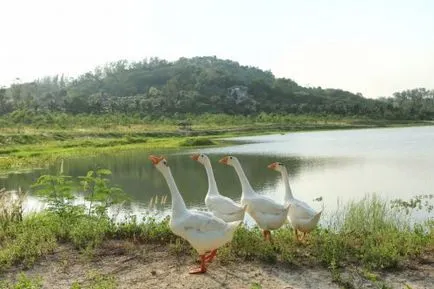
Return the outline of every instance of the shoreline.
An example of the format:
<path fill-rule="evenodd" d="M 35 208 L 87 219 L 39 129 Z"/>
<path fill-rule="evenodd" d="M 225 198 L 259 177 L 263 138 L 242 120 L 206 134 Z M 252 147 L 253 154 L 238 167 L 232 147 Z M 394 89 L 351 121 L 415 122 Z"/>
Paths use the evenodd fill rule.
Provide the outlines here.
<path fill-rule="evenodd" d="M 286 132 L 284 133 L 319 131 L 327 131 L 353 129 L 382 128 L 410 127 L 415 126 L 431 126 L 433 122 L 392 122 L 387 124 L 374 122 L 366 124 L 329 123 L 325 124 L 302 124 L 298 125 L 290 124 L 258 124 L 254 126 L 237 126 L 206 129 L 202 128 L 182 131 L 173 128 L 165 131 L 141 131 L 137 129 L 123 131 L 120 127 L 113 131 L 102 132 L 98 130 L 89 129 L 89 131 L 73 130 L 67 133 L 63 131 L 53 131 L 42 129 L 25 133 L 20 132 L 15 134 L 0 132 L 0 138 L 8 139 L 13 143 L 4 145 L 0 150 L 0 175 L 6 175 L 10 173 L 24 171 L 46 167 L 62 159 L 98 155 L 138 149 L 176 149 L 184 147 L 196 147 L 225 144 L 229 142 L 223 138 L 242 136 L 262 135 Z"/>

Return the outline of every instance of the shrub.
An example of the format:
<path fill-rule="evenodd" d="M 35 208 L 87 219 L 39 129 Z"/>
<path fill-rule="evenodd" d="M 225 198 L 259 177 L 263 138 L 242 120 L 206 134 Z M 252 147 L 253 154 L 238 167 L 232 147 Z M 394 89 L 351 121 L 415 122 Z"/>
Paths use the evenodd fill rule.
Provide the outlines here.
<path fill-rule="evenodd" d="M 185 139 L 180 142 L 180 146 L 204 146 L 215 145 L 216 143 L 210 139 L 206 138 L 188 138 L 186 139 Z"/>

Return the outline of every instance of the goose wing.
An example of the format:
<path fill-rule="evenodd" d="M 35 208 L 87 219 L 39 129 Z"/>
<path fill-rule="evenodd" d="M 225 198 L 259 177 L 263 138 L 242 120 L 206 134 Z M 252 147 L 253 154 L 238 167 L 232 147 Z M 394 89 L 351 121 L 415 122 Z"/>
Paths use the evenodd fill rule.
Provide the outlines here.
<path fill-rule="evenodd" d="M 207 207 L 212 211 L 217 211 L 228 215 L 236 213 L 239 213 L 243 208 L 231 199 L 227 197 L 223 196 L 209 196 L 207 202 Z"/>
<path fill-rule="evenodd" d="M 207 212 L 193 211 L 183 220 L 183 225 L 185 230 L 188 231 L 192 230 L 203 233 L 207 233 L 215 231 L 221 232 L 227 230 L 227 225 L 224 221 L 219 219 L 215 217 L 211 214 Z"/>
<path fill-rule="evenodd" d="M 304 202 L 296 199 L 290 201 L 291 205 L 290 210 L 291 210 L 294 217 L 301 218 L 307 218 L 309 219 L 318 213 L 314 210 L 314 209 Z"/>
<path fill-rule="evenodd" d="M 271 199 L 265 196 L 257 196 L 254 198 L 252 198 L 248 200 L 250 204 L 254 207 L 254 210 L 260 212 L 268 214 L 280 214 L 286 211 L 287 209 L 287 205 L 283 205 L 278 203 Z"/>

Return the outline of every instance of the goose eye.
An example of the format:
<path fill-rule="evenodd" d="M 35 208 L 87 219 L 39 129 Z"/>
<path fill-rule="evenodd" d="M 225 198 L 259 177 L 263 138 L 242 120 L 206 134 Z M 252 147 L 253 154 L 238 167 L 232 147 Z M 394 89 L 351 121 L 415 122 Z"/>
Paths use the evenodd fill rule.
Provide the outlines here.
<path fill-rule="evenodd" d="M 163 164 L 167 166 L 167 162 L 165 161 L 163 161 Z"/>
<path fill-rule="evenodd" d="M 232 157 L 229 158 L 232 159 Z"/>
<path fill-rule="evenodd" d="M 201 157 L 204 157 L 203 153 L 202 155 L 201 153 Z"/>

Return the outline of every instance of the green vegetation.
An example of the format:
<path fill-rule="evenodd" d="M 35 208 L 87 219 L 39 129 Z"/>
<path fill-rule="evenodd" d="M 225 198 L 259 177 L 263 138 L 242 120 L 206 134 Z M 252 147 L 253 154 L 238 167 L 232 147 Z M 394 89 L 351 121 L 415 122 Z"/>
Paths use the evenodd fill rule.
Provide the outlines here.
<path fill-rule="evenodd" d="M 43 288 L 42 281 L 40 278 L 30 278 L 25 275 L 25 274 L 21 273 L 18 277 L 16 281 L 16 282 L 13 283 L 9 281 L 0 281 L 0 288 L 5 289 L 41 289 Z"/>
<path fill-rule="evenodd" d="M 389 204 L 374 195 L 341 207 L 328 218 L 328 224 L 313 231 L 303 244 L 297 241 L 290 227 L 285 227 L 273 232 L 274 244 L 265 242 L 258 228 L 241 227 L 237 230 L 231 243 L 220 249 L 218 260 L 222 263 L 239 260 L 259 260 L 263 262 L 296 265 L 306 264 L 323 266 L 331 271 L 336 281 L 351 288 L 340 275 L 340 269 L 351 264 L 362 267 L 368 279 L 375 279 L 374 270 L 393 269 L 400 268 L 410 260 L 434 253 L 434 223 L 432 219 L 422 223 L 412 224 L 408 214 L 412 212 L 412 204 L 422 204 L 416 208 L 430 210 L 432 195 L 418 196 L 412 200 L 407 201 L 399 200 Z M 32 188 L 49 203 L 48 210 L 23 216 L 21 205 L 24 195 L 17 197 L 4 192 L 0 201 L 0 272 L 18 264 L 28 268 L 32 266 L 39 257 L 50 253 L 62 243 L 72 244 L 76 249 L 90 252 L 107 240 L 129 240 L 135 243 L 151 243 L 166 244 L 169 251 L 173 254 L 194 254 L 187 242 L 174 235 L 169 229 L 168 218 L 158 221 L 152 218 L 138 220 L 133 214 L 120 223 L 115 223 L 106 212 L 110 206 L 118 206 L 127 200 L 121 189 L 111 186 L 107 177 L 111 173 L 106 170 L 90 171 L 87 175 L 74 180 L 60 173 L 54 176 L 41 176 Z M 71 202 L 77 197 L 71 192 L 78 185 L 87 203 L 80 205 Z M 103 286 L 115 286 L 115 280 L 101 276 L 94 277 L 95 284 L 106 284 Z M 99 285 L 86 287 L 76 283 L 73 288 L 104 288 Z M 24 277 L 20 282 L 40 284 Z M 40 288 L 38 287 L 11 287 L 15 284 L 5 288 Z"/>
<path fill-rule="evenodd" d="M 148 59 L 138 62 L 129 62 L 122 60 L 99 67 L 74 79 L 68 79 L 62 76 L 47 77 L 28 83 L 17 83 L 0 90 L 0 115 L 11 113 L 11 117 L 26 123 L 30 112 L 38 114 L 42 111 L 55 112 L 65 112 L 69 114 L 106 114 L 121 113 L 131 115 L 137 115 L 139 119 L 158 119 L 164 116 L 183 115 L 189 113 L 197 114 L 208 113 L 221 113 L 233 115 L 256 115 L 262 112 L 285 114 L 313 114 L 366 117 L 377 119 L 434 119 L 434 91 L 421 88 L 394 93 L 393 97 L 375 99 L 366 99 L 359 93 L 353 93 L 339 89 L 324 89 L 320 87 L 302 87 L 291 79 L 277 78 L 269 71 L 264 71 L 254 67 L 243 66 L 236 62 L 212 57 L 195 57 L 190 59 L 184 58 L 171 62 L 155 58 Z"/>
<path fill-rule="evenodd" d="M 105 153 L 113 153 L 132 149 L 175 148 L 182 146 L 216 145 L 218 141 L 207 138 L 199 137 L 184 137 L 180 136 L 174 137 L 156 137 L 146 138 L 133 134 L 125 137 L 116 138 L 112 137 L 106 138 L 98 138 L 78 137 L 70 136 L 61 141 L 52 140 L 44 142 L 39 140 L 32 144 L 22 144 L 6 145 L 0 148 L 0 173 L 13 170 L 45 166 L 58 160 L 80 156 L 90 156 Z M 38 139 L 37 136 L 31 139 Z M 50 137 L 45 134 L 45 138 Z"/>
<path fill-rule="evenodd" d="M 250 286 L 250 289 L 262 289 L 262 287 L 259 283 L 255 282 Z"/>
<path fill-rule="evenodd" d="M 118 288 L 117 286 L 117 282 L 113 276 L 107 275 L 102 275 L 96 272 L 89 272 L 87 278 L 87 285 L 82 284 L 81 286 L 79 282 L 74 282 L 72 286 L 71 285 L 71 289 L 114 289 Z"/>
<path fill-rule="evenodd" d="M 71 289 L 117 289 L 117 282 L 114 277 L 109 275 L 105 276 L 100 274 L 96 272 L 89 272 L 85 282 L 74 282 L 70 288 Z M 40 277 L 30 278 L 21 272 L 15 282 L 7 281 L 9 280 L 0 281 L 0 288 L 5 289 L 43 289 L 43 282 Z"/>
<path fill-rule="evenodd" d="M 188 138 L 180 142 L 180 146 L 204 146 L 215 145 L 216 143 L 210 139 L 208 138 Z"/>

